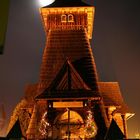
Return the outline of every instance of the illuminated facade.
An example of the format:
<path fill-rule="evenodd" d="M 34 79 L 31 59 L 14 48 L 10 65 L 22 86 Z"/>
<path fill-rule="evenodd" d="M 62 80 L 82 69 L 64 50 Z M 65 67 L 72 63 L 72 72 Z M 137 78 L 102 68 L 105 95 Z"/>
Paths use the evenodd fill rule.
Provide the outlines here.
<path fill-rule="evenodd" d="M 133 115 L 124 102 L 120 90 L 118 82 L 102 82 L 98 80 L 98 76 L 90 42 L 92 38 L 94 14 L 95 8 L 79 0 L 57 0 L 53 3 L 40 9 L 43 24 L 47 39 L 43 55 L 39 82 L 33 85 L 29 85 L 26 90 L 24 99 L 17 105 L 12 116 L 8 130 L 10 130 L 18 117 L 19 119 L 23 135 L 29 139 L 80 139 L 93 138 L 96 140 L 103 140 L 113 117 L 117 124 L 127 138 L 127 128 L 126 121 Z"/>

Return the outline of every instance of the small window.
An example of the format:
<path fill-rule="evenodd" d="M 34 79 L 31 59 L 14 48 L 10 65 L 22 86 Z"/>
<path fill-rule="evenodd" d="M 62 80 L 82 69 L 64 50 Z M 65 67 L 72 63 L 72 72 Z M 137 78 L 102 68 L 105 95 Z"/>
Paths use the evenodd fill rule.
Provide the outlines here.
<path fill-rule="evenodd" d="M 68 17 L 68 22 L 74 22 L 74 16 L 71 14 L 69 14 Z"/>
<path fill-rule="evenodd" d="M 61 22 L 67 22 L 67 18 L 65 14 L 61 15 Z"/>

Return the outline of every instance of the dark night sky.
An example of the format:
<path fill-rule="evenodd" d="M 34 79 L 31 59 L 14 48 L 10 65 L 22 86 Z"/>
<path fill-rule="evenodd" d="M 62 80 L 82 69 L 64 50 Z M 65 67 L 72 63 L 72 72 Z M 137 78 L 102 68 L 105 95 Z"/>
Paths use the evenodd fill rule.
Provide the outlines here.
<path fill-rule="evenodd" d="M 123 97 L 131 109 L 135 112 L 135 116 L 128 121 L 129 134 L 132 136 L 139 132 L 140 134 L 140 109 L 139 111 L 140 104 L 139 100 L 140 96 L 140 84 L 140 61 L 140 10 L 138 0 L 94 0 L 94 2 L 90 2 L 95 5 L 96 9 L 94 27 L 93 38 L 92 45 L 98 72 L 100 80 L 105 81 L 118 81 L 120 85 Z M 16 104 L 20 101 L 24 94 L 24 89 L 27 84 L 32 83 L 36 83 L 39 78 L 39 73 L 40 69 L 42 52 L 45 44 L 45 34 L 42 25 L 38 10 L 39 6 L 37 3 L 38 0 L 11 0 L 10 7 L 8 28 L 5 46 L 4 54 L 0 56 L 0 102 L 4 103 L 7 114 L 7 123 L 10 115 Z"/>

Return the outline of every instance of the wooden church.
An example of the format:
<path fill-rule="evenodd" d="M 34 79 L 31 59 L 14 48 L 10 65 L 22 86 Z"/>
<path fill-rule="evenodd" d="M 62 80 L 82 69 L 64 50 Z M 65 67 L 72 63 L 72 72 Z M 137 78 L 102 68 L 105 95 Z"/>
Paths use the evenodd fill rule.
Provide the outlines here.
<path fill-rule="evenodd" d="M 78 140 L 83 139 L 103 140 L 106 136 L 110 126 L 112 119 L 116 122 L 116 124 L 122 133 L 124 138 L 127 138 L 127 120 L 134 115 L 125 103 L 122 96 L 118 82 L 105 82 L 99 81 L 98 77 L 92 49 L 90 42 L 92 38 L 93 26 L 95 7 L 88 4 L 80 0 L 56 0 L 53 3 L 45 7 L 40 8 L 40 13 L 45 32 L 46 32 L 46 45 L 43 54 L 39 81 L 35 84 L 28 85 L 26 88 L 25 95 L 21 101 L 15 108 L 9 124 L 8 131 L 14 126 L 15 122 L 19 119 L 20 124 L 23 136 L 29 140 L 44 139 L 67 139 Z"/>

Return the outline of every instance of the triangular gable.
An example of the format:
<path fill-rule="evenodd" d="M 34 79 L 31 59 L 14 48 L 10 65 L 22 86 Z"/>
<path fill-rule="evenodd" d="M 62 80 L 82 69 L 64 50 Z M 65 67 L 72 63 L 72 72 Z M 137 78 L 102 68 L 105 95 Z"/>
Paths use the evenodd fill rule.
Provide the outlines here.
<path fill-rule="evenodd" d="M 22 132 L 20 125 L 20 123 L 19 119 L 18 119 L 13 126 L 7 135 L 8 140 L 10 138 L 22 138 L 23 137 Z"/>
<path fill-rule="evenodd" d="M 53 89 L 57 90 L 76 89 L 84 89 L 88 90 L 90 89 L 83 80 L 73 66 L 69 60 L 66 60 L 66 61 L 58 73 L 56 77 L 51 84 L 49 88 L 49 89 L 53 90 Z"/>
<path fill-rule="evenodd" d="M 105 140 L 123 140 L 124 136 L 124 135 L 119 127 L 114 119 L 112 119 L 111 123 L 106 135 Z"/>

